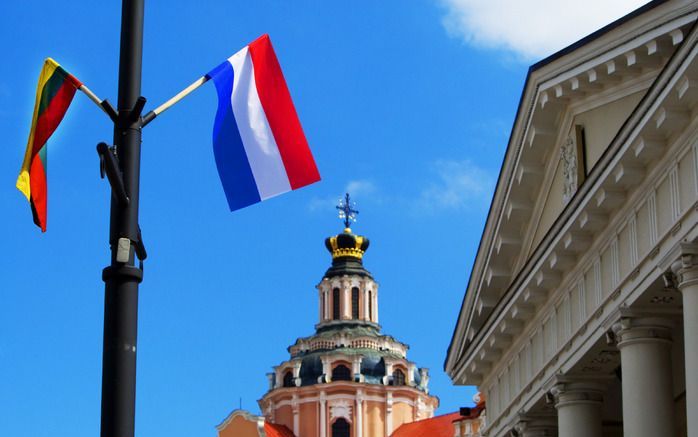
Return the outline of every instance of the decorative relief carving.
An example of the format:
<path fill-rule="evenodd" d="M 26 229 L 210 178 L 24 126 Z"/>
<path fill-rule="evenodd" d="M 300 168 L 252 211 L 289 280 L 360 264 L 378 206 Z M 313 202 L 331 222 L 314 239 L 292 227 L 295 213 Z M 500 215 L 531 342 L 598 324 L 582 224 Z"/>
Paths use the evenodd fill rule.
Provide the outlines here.
<path fill-rule="evenodd" d="M 330 417 L 332 421 L 336 418 L 343 418 L 352 423 L 352 407 L 348 401 L 344 400 L 338 400 L 330 403 Z"/>
<path fill-rule="evenodd" d="M 563 168 L 563 203 L 567 204 L 576 191 L 578 186 L 578 171 L 577 150 L 575 140 L 571 134 L 565 141 L 562 147 L 561 159 Z"/>
<path fill-rule="evenodd" d="M 584 180 L 586 172 L 584 158 L 584 131 L 582 125 L 574 125 L 572 131 L 563 144 L 561 150 L 561 158 L 563 174 L 563 203 L 566 204 L 576 192 L 578 188 Z"/>

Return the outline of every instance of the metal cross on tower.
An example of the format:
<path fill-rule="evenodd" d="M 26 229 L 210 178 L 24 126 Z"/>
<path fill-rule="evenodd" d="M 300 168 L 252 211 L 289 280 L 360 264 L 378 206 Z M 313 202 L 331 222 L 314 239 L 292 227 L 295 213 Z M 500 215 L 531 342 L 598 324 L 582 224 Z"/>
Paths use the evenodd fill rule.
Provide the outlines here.
<path fill-rule="evenodd" d="M 339 210 L 339 218 L 344 220 L 345 228 L 349 228 L 351 223 L 356 221 L 356 217 L 359 211 L 355 209 L 356 203 L 350 200 L 350 196 L 349 193 L 346 193 L 344 199 L 340 198 L 339 203 L 336 207 L 337 210 Z"/>

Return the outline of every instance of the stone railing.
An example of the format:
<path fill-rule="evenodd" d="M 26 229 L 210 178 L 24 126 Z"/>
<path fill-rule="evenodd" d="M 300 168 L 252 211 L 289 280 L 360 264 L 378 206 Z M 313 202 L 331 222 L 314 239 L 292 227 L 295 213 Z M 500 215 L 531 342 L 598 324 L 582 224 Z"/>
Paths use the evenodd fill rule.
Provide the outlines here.
<path fill-rule="evenodd" d="M 364 337 L 349 339 L 342 337 L 338 337 L 334 339 L 314 339 L 302 340 L 289 348 L 290 355 L 296 355 L 299 353 L 324 349 L 333 349 L 342 347 L 346 347 L 355 349 L 359 348 L 364 349 L 383 350 L 388 351 L 396 354 L 404 358 L 407 352 L 407 346 L 393 341 L 379 338 Z"/>

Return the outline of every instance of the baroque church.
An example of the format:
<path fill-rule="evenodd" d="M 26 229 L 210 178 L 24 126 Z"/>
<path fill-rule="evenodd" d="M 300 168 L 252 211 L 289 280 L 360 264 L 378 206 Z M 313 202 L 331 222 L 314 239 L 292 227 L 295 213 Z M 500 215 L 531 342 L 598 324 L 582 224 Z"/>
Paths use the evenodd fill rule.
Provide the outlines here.
<path fill-rule="evenodd" d="M 481 436 L 640 437 L 698 437 L 698 25 L 698 3 L 694 0 L 656 0 L 530 67 L 490 209 L 447 355 L 445 369 L 455 384 L 476 386 L 487 399 L 487 420 L 479 430 Z"/>
<path fill-rule="evenodd" d="M 402 437 L 431 436 L 435 437 L 470 436 L 472 428 L 477 430 L 484 404 L 484 399 L 473 409 L 441 416 L 433 417 L 439 403 L 438 398 L 430 394 L 428 369 L 419 367 L 407 359 L 408 346 L 391 336 L 381 333 L 379 322 L 378 284 L 362 262 L 369 245 L 369 239 L 353 233 L 349 226 L 355 213 L 348 195 L 338 208 L 346 224 L 343 232 L 325 239 L 325 246 L 332 260 L 317 287 L 318 319 L 313 336 L 299 338 L 288 349 L 289 359 L 275 367 L 273 372 L 268 374 L 269 389 L 258 402 L 262 416 L 235 409 L 217 428 L 219 437 Z M 464 433 L 455 434 L 456 428 Z"/>

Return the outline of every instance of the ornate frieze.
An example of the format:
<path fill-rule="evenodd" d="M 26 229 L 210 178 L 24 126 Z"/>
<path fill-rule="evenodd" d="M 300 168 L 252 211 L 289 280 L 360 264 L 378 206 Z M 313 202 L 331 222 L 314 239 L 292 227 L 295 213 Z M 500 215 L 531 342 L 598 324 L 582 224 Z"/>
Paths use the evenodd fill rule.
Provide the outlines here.
<path fill-rule="evenodd" d="M 335 401 L 331 401 L 329 405 L 330 405 L 330 419 L 333 420 L 339 418 L 343 418 L 350 423 L 352 422 L 352 405 L 346 400 L 339 400 Z"/>

